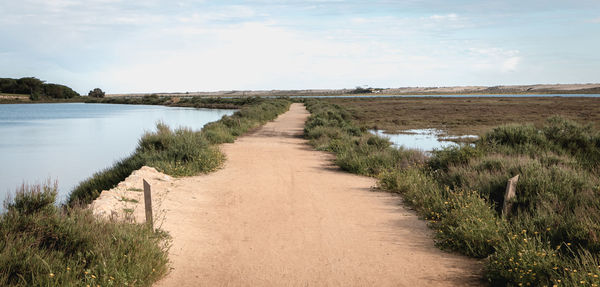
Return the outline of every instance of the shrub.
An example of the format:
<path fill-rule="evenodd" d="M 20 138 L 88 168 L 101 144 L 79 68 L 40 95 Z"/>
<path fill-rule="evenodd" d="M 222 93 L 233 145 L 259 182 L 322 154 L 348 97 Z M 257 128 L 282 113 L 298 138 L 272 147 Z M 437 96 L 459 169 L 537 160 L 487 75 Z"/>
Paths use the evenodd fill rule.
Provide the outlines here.
<path fill-rule="evenodd" d="M 89 97 L 98 98 L 104 98 L 105 94 L 106 93 L 99 88 L 94 88 L 93 90 L 89 91 L 88 95 Z"/>
<path fill-rule="evenodd" d="M 219 167 L 224 160 L 224 156 L 213 146 L 203 138 L 201 134 L 188 129 L 179 129 L 173 132 L 165 125 L 160 122 L 157 126 L 157 132 L 153 133 L 147 133 L 141 138 L 137 152 L 141 157 L 146 165 L 152 166 L 156 168 L 160 171 L 175 176 L 188 176 L 200 173 L 206 173 L 214 170 Z"/>
<path fill-rule="evenodd" d="M 501 241 L 501 237 L 504 232 L 503 224 L 499 219 L 496 213 L 486 201 L 475 192 L 471 191 L 460 190 L 447 193 L 448 197 L 445 203 L 448 207 L 449 211 L 442 217 L 440 222 L 434 225 L 437 229 L 436 237 L 438 245 L 445 249 L 455 250 L 467 255 L 479 258 L 486 257 L 494 252 L 494 247 Z"/>
<path fill-rule="evenodd" d="M 44 95 L 47 97 L 55 99 L 67 99 L 80 96 L 79 93 L 76 92 L 67 86 L 55 84 L 45 84 L 43 85 Z"/>
<path fill-rule="evenodd" d="M 449 166 L 454 165 L 464 164 L 468 162 L 471 158 L 477 157 L 482 155 L 484 153 L 482 151 L 469 145 L 457 146 L 452 145 L 441 149 L 432 151 L 432 156 L 427 162 L 430 168 L 434 170 L 447 170 Z"/>
<path fill-rule="evenodd" d="M 515 285 L 522 286 L 551 286 L 558 283 L 556 280 L 558 276 L 558 269 L 562 267 L 561 258 L 554 248 L 544 241 L 540 235 L 534 235 L 531 231 L 525 230 L 516 230 L 503 236 L 503 239 L 495 244 L 495 252 L 488 258 L 485 269 L 488 280 L 495 286 Z"/>
<path fill-rule="evenodd" d="M 93 216 L 90 210 L 75 208 L 63 210 L 54 205 L 56 194 L 56 185 L 43 184 L 31 186 L 23 185 L 18 191 L 14 200 L 8 200 L 5 204 L 7 211 L 0 215 L 0 268 L 0 286 L 56 286 L 103 285 L 108 286 L 149 285 L 167 272 L 167 251 L 169 246 L 168 235 L 163 232 L 154 232 L 145 226 L 131 223 L 100 220 Z"/>
<path fill-rule="evenodd" d="M 401 194 L 405 203 L 414 208 L 418 214 L 428 220 L 439 220 L 444 217 L 449 208 L 447 200 L 449 189 L 443 188 L 428 174 L 421 169 L 417 168 L 411 168 L 403 170 L 397 170 L 386 172 L 380 175 L 379 186 L 384 190 Z"/>
<path fill-rule="evenodd" d="M 28 215 L 42 211 L 45 209 L 52 208 L 57 194 L 57 183 L 51 184 L 49 182 L 43 185 L 34 185 L 30 186 L 24 183 L 22 185 L 16 192 L 13 199 L 8 199 L 5 203 L 5 209 L 23 214 Z"/>

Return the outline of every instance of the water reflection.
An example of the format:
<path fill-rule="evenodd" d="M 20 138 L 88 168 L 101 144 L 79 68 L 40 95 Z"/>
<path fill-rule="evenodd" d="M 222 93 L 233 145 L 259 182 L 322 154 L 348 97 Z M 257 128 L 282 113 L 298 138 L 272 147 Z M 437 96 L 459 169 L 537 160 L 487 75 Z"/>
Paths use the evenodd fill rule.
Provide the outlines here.
<path fill-rule="evenodd" d="M 0 202 L 22 182 L 35 183 L 50 178 L 59 182 L 59 198 L 63 200 L 73 187 L 81 181 L 96 172 L 112 165 L 115 161 L 127 156 L 133 152 L 141 135 L 146 131 L 154 130 L 157 121 L 161 121 L 172 127 L 184 126 L 197 130 L 202 128 L 206 123 L 218 120 L 224 115 L 232 114 L 235 110 L 196 109 L 192 108 L 178 108 L 159 106 L 88 104 L 30 104 L 0 105 L 0 163 Z"/>
<path fill-rule="evenodd" d="M 412 149 L 418 149 L 423 151 L 430 152 L 435 149 L 439 149 L 454 145 L 459 145 L 449 140 L 451 140 L 465 137 L 468 138 L 478 137 L 473 135 L 468 135 L 457 137 L 443 137 L 444 132 L 437 129 L 410 129 L 397 134 L 391 134 L 381 130 L 368 130 L 372 133 L 389 139 L 395 147 L 401 147 Z"/>

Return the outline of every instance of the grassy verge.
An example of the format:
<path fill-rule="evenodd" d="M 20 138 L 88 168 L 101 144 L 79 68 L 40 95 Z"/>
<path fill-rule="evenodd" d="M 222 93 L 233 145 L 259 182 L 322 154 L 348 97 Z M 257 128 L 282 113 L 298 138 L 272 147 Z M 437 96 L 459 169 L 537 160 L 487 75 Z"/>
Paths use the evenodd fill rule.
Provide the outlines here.
<path fill-rule="evenodd" d="M 528 125 L 508 125 L 497 127 L 480 138 L 473 146 L 467 145 L 435 151 L 429 159 L 411 150 L 394 150 L 386 140 L 370 135 L 354 124 L 348 112 L 340 106 L 327 101 L 307 100 L 306 104 L 312 114 L 306 124 L 305 135 L 317 149 L 330 151 L 336 153 L 336 163 L 347 171 L 379 178 L 381 189 L 402 194 L 405 202 L 414 208 L 436 232 L 436 243 L 440 248 L 457 251 L 473 257 L 486 258 L 485 276 L 494 286 L 598 286 L 600 282 L 600 214 L 600 134 L 590 126 L 585 126 L 557 117 L 549 119 L 543 127 Z M 518 173 L 521 177 L 517 185 L 517 195 L 508 214 L 502 216 L 503 195 L 508 179 Z"/>
<path fill-rule="evenodd" d="M 44 184 L 33 186 L 22 186 L 17 192 L 14 199 L 5 201 L 6 212 L 0 215 L 0 285 L 5 286 L 148 286 L 167 272 L 167 251 L 169 244 L 168 235 L 162 232 L 154 232 L 142 225 L 125 222 L 118 222 L 98 220 L 92 215 L 90 210 L 78 208 L 61 209 L 54 204 L 56 196 L 56 185 Z"/>
<path fill-rule="evenodd" d="M 131 172 L 145 165 L 155 167 L 160 171 L 173 176 L 188 176 L 212 171 L 218 168 L 224 161 L 224 157 L 215 145 L 226 142 L 232 142 L 238 136 L 275 118 L 289 108 L 289 101 L 280 99 L 272 100 L 249 99 L 247 103 L 238 111 L 230 116 L 225 116 L 219 121 L 208 124 L 200 131 L 193 131 L 186 129 L 170 130 L 166 125 L 158 124 L 156 132 L 145 134 L 140 140 L 137 148 L 132 155 L 116 163 L 111 167 L 97 173 L 88 179 L 80 183 L 70 194 L 68 202 L 71 206 L 81 203 L 87 204 L 97 198 L 102 190 L 106 190 L 112 188 L 131 174 Z"/>

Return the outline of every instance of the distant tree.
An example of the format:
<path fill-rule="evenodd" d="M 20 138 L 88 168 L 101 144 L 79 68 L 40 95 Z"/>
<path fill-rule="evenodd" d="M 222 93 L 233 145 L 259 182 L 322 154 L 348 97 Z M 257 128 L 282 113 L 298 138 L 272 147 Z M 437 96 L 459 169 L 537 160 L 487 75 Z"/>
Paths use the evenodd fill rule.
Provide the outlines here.
<path fill-rule="evenodd" d="M 7 93 L 15 93 L 14 91 L 17 85 L 17 81 L 16 79 L 6 78 L 0 78 L 0 92 Z"/>
<path fill-rule="evenodd" d="M 99 88 L 94 88 L 96 89 L 91 90 L 88 94 L 89 97 L 102 98 L 104 98 L 105 94 L 106 93 Z"/>
<path fill-rule="evenodd" d="M 350 91 L 351 94 L 357 94 L 368 93 L 372 93 L 373 91 L 373 89 L 369 87 L 368 88 L 364 88 L 359 86 L 354 89 L 355 90 Z"/>
<path fill-rule="evenodd" d="M 66 86 L 57 84 L 45 84 L 43 85 L 44 91 L 44 95 L 47 97 L 57 99 L 66 99 L 75 97 L 80 95 L 76 92 L 70 88 Z"/>
<path fill-rule="evenodd" d="M 33 91 L 29 97 L 31 101 L 35 101 L 39 100 L 41 96 L 40 96 L 39 92 L 34 91 L 34 93 Z"/>
<path fill-rule="evenodd" d="M 24 77 L 26 78 L 21 78 L 17 80 L 17 84 L 14 89 L 12 93 L 21 94 L 31 94 L 29 95 L 38 94 L 43 94 L 43 88 L 44 82 L 36 78 L 32 77 Z"/>
<path fill-rule="evenodd" d="M 5 93 L 30 95 L 30 99 L 35 101 L 43 98 L 64 99 L 72 98 L 80 95 L 69 87 L 63 85 L 46 83 L 43 81 L 34 77 L 25 77 L 20 79 L 0 78 L 0 92 Z"/>

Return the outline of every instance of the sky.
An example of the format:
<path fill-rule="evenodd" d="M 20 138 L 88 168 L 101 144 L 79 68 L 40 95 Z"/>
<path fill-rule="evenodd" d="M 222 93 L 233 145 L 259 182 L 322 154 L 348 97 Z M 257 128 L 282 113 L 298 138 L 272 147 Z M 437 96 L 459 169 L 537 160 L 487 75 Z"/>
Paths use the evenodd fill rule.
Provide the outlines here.
<path fill-rule="evenodd" d="M 159 0 L 130 1 L 122 0 L 0 0 L 0 77 L 16 78 L 33 76 L 49 82 L 67 85 L 84 94 L 97 87 L 111 93 L 294 89 L 329 89 L 365 86 L 384 88 L 415 86 L 495 85 L 557 83 L 600 83 L 600 0 L 452 0 L 375 0 L 371 1 L 339 0 L 278 1 L 254 0 L 245 1 Z"/>

